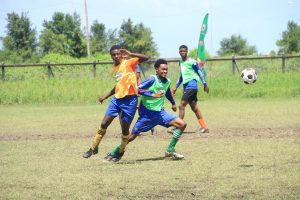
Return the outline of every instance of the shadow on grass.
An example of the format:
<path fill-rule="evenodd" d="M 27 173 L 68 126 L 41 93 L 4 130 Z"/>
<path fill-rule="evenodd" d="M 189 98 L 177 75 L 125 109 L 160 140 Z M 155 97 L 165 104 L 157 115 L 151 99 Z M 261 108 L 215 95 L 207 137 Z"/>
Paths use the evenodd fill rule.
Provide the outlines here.
<path fill-rule="evenodd" d="M 160 157 L 155 157 L 151 158 L 140 159 L 128 161 L 123 161 L 115 163 L 116 164 L 139 164 L 143 162 L 150 161 L 157 161 L 162 160 L 177 161 L 181 161 L 179 160 L 174 160 L 170 158 Z M 183 160 L 182 158 L 181 160 Z"/>

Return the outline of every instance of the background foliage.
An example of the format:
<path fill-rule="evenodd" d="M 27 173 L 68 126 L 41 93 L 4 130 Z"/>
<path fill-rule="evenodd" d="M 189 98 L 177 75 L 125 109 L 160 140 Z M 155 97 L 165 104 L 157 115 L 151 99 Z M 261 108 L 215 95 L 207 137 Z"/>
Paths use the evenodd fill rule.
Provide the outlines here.
<path fill-rule="evenodd" d="M 37 63 L 42 61 L 41 59 L 48 54 L 54 53 L 77 58 L 82 58 L 87 57 L 87 37 L 81 29 L 81 20 L 79 14 L 75 13 L 72 14 L 59 12 L 55 12 L 50 20 L 44 20 L 41 34 L 37 37 L 36 30 L 32 28 L 32 25 L 26 13 L 17 14 L 13 12 L 8 14 L 8 21 L 6 27 L 6 35 L 0 37 L 4 46 L 0 51 L 0 63 Z M 119 44 L 133 52 L 138 52 L 146 54 L 152 57 L 159 57 L 159 53 L 153 37 L 151 29 L 147 27 L 142 23 L 136 24 L 130 18 L 122 22 L 120 28 L 110 29 L 106 29 L 105 24 L 94 20 L 90 28 L 90 51 L 95 58 L 96 53 L 107 54 L 110 47 L 114 44 Z M 282 36 L 276 43 L 281 49 L 277 52 L 271 50 L 270 55 L 281 54 L 294 54 L 300 52 L 300 28 L 298 24 L 290 20 L 287 24 L 287 30 L 283 31 Z M 220 43 L 221 48 L 217 51 L 219 56 L 246 55 L 250 55 L 257 54 L 256 47 L 247 43 L 247 40 L 240 35 L 233 34 L 231 37 L 223 39 Z"/>

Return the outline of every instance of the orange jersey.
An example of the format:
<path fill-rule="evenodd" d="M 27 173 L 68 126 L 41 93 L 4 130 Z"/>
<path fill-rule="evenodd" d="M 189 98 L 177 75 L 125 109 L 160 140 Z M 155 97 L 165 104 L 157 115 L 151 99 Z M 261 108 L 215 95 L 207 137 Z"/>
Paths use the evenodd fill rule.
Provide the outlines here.
<path fill-rule="evenodd" d="M 114 65 L 112 68 L 112 74 L 115 79 L 117 82 L 115 89 L 115 97 L 119 99 L 129 95 L 137 95 L 138 93 L 137 81 L 136 74 L 136 65 L 140 63 L 138 58 L 132 58 L 128 60 L 124 60 L 118 65 Z"/>

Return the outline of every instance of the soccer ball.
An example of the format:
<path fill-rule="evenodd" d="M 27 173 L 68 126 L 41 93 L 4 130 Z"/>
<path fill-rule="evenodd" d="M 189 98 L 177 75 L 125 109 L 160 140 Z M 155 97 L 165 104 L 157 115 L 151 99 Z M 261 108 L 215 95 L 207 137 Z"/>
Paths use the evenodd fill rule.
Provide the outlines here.
<path fill-rule="evenodd" d="M 255 69 L 251 68 L 245 68 L 241 73 L 241 75 L 240 76 L 242 81 L 246 84 L 252 84 L 256 82 L 257 78 L 257 74 Z"/>

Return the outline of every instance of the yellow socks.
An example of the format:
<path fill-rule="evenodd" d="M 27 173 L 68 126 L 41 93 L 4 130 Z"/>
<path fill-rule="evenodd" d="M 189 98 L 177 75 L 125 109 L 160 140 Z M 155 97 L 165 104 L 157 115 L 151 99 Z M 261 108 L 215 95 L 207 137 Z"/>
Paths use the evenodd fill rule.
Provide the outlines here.
<path fill-rule="evenodd" d="M 120 148 L 119 152 L 124 152 L 127 144 L 128 144 L 128 140 L 130 136 L 130 134 L 126 135 L 122 135 Z"/>
<path fill-rule="evenodd" d="M 102 139 L 106 132 L 106 129 L 104 129 L 100 128 L 96 133 L 92 142 L 92 148 L 93 150 L 97 148 Z"/>

